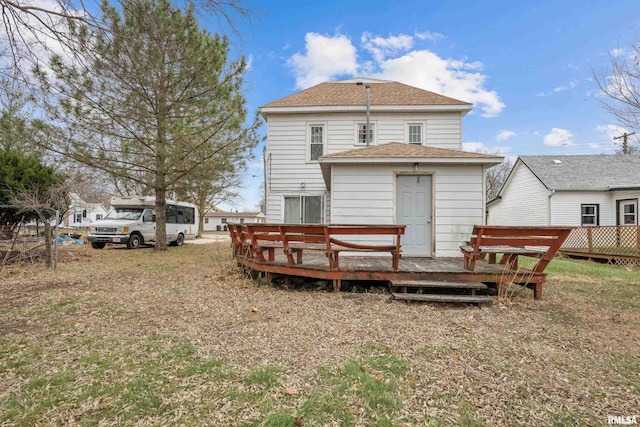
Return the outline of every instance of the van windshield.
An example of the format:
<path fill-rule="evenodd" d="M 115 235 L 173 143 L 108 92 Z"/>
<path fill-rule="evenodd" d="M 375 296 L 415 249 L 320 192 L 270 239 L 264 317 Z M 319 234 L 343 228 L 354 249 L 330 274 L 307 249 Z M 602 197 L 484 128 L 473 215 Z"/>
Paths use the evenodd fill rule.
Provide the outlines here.
<path fill-rule="evenodd" d="M 140 217 L 144 209 L 140 208 L 113 208 L 107 215 L 104 219 L 111 220 L 138 220 Z"/>

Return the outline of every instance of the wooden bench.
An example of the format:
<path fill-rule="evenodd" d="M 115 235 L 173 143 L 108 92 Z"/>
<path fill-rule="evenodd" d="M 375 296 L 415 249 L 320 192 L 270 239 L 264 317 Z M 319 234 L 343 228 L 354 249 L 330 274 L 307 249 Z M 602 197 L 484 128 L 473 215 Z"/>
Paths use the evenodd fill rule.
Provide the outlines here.
<path fill-rule="evenodd" d="M 498 255 L 502 255 L 499 262 L 511 271 L 518 271 L 518 257 L 523 256 L 537 258 L 537 262 L 528 272 L 529 281 L 533 284 L 534 296 L 537 300 L 541 298 L 542 283 L 544 279 L 544 270 L 556 254 L 572 230 L 572 227 L 552 226 L 505 226 L 475 225 L 470 240 L 460 247 L 464 257 L 464 267 L 474 272 L 477 260 L 486 260 L 490 264 L 496 264 Z M 530 283 L 519 283 L 526 285 Z"/>
<path fill-rule="evenodd" d="M 250 256 L 261 262 L 273 262 L 275 258 L 275 249 L 282 249 L 289 265 L 303 264 L 303 251 L 310 250 L 323 252 L 328 257 L 330 270 L 339 270 L 339 252 L 389 252 L 392 256 L 392 267 L 397 271 L 401 252 L 401 237 L 405 230 L 406 225 L 338 225 L 316 224 L 246 224 L 233 226 L 234 230 L 229 232 L 238 235 L 242 234 L 241 230 L 246 230 L 246 241 L 240 237 L 235 237 L 240 241 L 235 244 L 241 250 L 243 242 L 248 243 L 247 251 Z M 347 235 L 356 236 L 389 235 L 394 236 L 394 242 L 386 244 L 371 244 L 344 240 Z"/>

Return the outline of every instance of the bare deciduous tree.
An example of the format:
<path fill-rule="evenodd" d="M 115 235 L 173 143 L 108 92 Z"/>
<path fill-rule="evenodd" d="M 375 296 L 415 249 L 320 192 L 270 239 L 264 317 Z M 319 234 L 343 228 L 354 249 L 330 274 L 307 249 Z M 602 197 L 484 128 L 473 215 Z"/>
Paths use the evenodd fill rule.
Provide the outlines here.
<path fill-rule="evenodd" d="M 487 200 L 491 200 L 497 196 L 508 176 L 513 166 L 512 161 L 506 156 L 504 160 L 501 164 L 492 167 L 487 170 L 486 177 L 486 194 Z"/>
<path fill-rule="evenodd" d="M 600 101 L 603 107 L 617 119 L 622 125 L 640 132 L 640 40 L 637 41 L 630 43 L 630 49 L 617 50 L 610 55 L 608 64 L 602 69 L 593 73 L 594 78 L 601 92 Z"/>

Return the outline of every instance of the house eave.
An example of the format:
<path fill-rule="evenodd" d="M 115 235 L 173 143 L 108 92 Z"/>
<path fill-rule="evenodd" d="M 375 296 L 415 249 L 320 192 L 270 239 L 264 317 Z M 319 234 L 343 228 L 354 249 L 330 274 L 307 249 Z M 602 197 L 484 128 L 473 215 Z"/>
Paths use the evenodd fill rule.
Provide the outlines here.
<path fill-rule="evenodd" d="M 377 165 L 384 164 L 394 165 L 405 164 L 405 165 L 428 164 L 432 165 L 435 164 L 447 165 L 460 164 L 468 164 L 489 166 L 493 166 L 499 164 L 503 161 L 503 157 L 469 158 L 434 158 L 414 157 L 392 158 L 324 158 L 320 157 L 318 160 L 326 187 L 330 192 L 331 188 L 331 169 L 332 165 L 362 165 L 373 164 Z"/>
<path fill-rule="evenodd" d="M 375 158 L 354 158 L 338 157 L 324 158 L 320 157 L 318 160 L 320 164 L 392 164 L 413 164 L 417 163 L 422 164 L 481 164 L 491 166 L 499 164 L 503 161 L 502 157 L 467 158 L 458 158 L 454 157 L 448 158 L 421 157 Z"/>
<path fill-rule="evenodd" d="M 269 114 L 295 114 L 356 112 L 366 112 L 366 105 L 345 105 L 343 106 L 300 106 L 278 107 L 263 107 L 259 108 L 260 113 L 265 120 Z M 460 112 L 464 117 L 472 108 L 472 104 L 451 105 L 438 105 L 374 105 L 370 107 L 370 112 Z"/>

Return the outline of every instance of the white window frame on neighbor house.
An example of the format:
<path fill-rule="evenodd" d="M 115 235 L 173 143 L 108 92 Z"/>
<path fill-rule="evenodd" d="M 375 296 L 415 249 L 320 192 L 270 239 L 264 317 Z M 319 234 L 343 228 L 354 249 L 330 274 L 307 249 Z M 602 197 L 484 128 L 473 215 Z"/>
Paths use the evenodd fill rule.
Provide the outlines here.
<path fill-rule="evenodd" d="M 405 137 L 406 141 L 410 144 L 419 145 L 424 145 L 424 132 L 425 126 L 423 122 L 407 122 L 405 131 L 406 135 Z M 412 136 L 415 136 L 415 133 L 412 134 L 412 128 L 417 128 L 415 127 L 419 128 L 419 133 L 417 134 L 419 141 L 412 141 Z"/>
<path fill-rule="evenodd" d="M 320 144 L 322 147 L 322 153 L 319 155 L 321 156 L 327 153 L 327 127 L 326 122 L 313 122 L 307 124 L 307 135 L 306 139 L 307 143 L 307 162 L 318 162 L 317 158 L 314 159 L 312 155 L 312 149 L 313 145 L 319 146 Z M 319 143 L 313 141 L 313 128 L 322 128 L 321 138 L 323 140 Z"/>
<path fill-rule="evenodd" d="M 366 139 L 360 140 L 360 135 L 367 137 L 364 130 L 366 127 L 366 122 L 357 122 L 354 126 L 354 130 L 355 136 L 354 145 L 359 146 L 366 146 Z M 371 128 L 370 131 L 371 136 L 369 141 L 371 146 L 372 145 L 376 144 L 377 135 L 376 130 L 376 122 L 372 121 L 371 120 L 370 125 Z"/>
<path fill-rule="evenodd" d="M 595 204 L 591 203 L 592 204 L 581 204 L 581 226 L 599 226 L 599 204 Z M 592 209 L 592 211 L 589 210 Z"/>
<path fill-rule="evenodd" d="M 310 194 L 308 195 L 282 195 L 282 222 L 295 224 L 302 223 L 316 223 L 315 221 L 310 221 L 311 218 L 306 215 L 307 199 L 312 198 L 319 198 L 320 204 L 320 209 L 317 223 L 324 223 L 324 219 L 325 199 L 324 195 L 316 195 Z M 298 201 L 298 212 L 291 213 L 287 213 L 288 207 L 287 199 L 293 204 L 296 198 Z"/>
<path fill-rule="evenodd" d="M 631 199 L 629 200 L 619 200 L 620 212 L 619 211 L 620 218 L 620 225 L 638 225 L 638 204 L 637 200 Z M 626 212 L 627 207 L 633 208 L 633 212 Z"/>
<path fill-rule="evenodd" d="M 82 224 L 83 220 L 83 218 L 82 213 L 75 213 L 74 216 L 74 220 L 73 222 L 78 224 Z"/>

